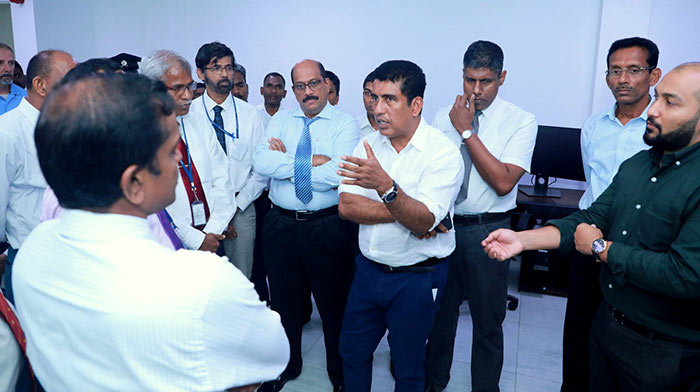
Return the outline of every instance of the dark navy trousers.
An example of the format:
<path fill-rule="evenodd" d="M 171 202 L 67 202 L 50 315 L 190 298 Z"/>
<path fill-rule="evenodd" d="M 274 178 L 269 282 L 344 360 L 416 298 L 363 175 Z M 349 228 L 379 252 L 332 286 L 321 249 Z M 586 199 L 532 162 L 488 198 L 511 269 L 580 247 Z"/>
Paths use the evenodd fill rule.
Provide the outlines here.
<path fill-rule="evenodd" d="M 371 388 L 373 353 L 387 330 L 396 382 L 395 392 L 424 392 L 425 376 L 424 363 L 426 342 L 431 330 L 443 288 L 447 280 L 448 266 L 447 259 L 435 264 L 431 272 L 386 272 L 379 265 L 360 254 L 356 259 L 357 267 L 348 299 L 340 339 L 340 354 L 342 358 L 346 391 L 351 392 L 369 392 Z"/>

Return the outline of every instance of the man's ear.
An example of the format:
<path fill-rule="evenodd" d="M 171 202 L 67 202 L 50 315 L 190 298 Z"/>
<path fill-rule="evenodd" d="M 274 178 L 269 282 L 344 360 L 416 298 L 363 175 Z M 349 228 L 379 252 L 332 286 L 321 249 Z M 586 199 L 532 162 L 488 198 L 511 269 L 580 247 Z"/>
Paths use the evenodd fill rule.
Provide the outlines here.
<path fill-rule="evenodd" d="M 39 76 L 35 76 L 30 82 L 32 85 L 32 89 L 38 94 L 42 97 L 46 97 L 47 93 L 47 83 L 45 79 Z"/>
<path fill-rule="evenodd" d="M 205 82 L 205 77 L 204 73 L 201 69 L 197 68 L 196 72 L 199 79 L 203 82 Z"/>
<path fill-rule="evenodd" d="M 418 96 L 411 101 L 410 109 L 411 107 L 411 113 L 413 117 L 418 117 L 421 115 L 423 103 L 423 98 Z"/>
<path fill-rule="evenodd" d="M 507 71 L 505 70 L 504 69 L 499 77 L 499 86 L 502 86 L 506 78 Z"/>
<path fill-rule="evenodd" d="M 148 175 L 148 170 L 141 168 L 136 165 L 130 165 L 123 171 L 120 181 L 120 186 L 122 190 L 124 198 L 131 204 L 136 205 L 142 205 L 147 197 L 144 188 L 143 176 Z"/>

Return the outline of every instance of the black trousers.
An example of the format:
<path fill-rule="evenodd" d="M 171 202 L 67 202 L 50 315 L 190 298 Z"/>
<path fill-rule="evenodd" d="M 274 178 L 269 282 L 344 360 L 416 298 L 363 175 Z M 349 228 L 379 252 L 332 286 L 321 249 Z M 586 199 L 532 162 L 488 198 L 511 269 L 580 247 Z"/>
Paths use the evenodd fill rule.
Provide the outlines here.
<path fill-rule="evenodd" d="M 265 219 L 263 237 L 265 267 L 267 271 L 270 290 L 271 307 L 280 314 L 282 323 L 290 343 L 290 361 L 285 371 L 286 375 L 295 376 L 301 372 L 302 366 L 301 340 L 306 308 L 307 286 L 311 288 L 323 325 L 327 371 L 331 382 L 337 386 L 343 385 L 342 361 L 338 351 L 339 336 L 348 294 L 353 276 L 353 251 L 357 238 L 356 225 L 348 221 L 341 220 L 337 214 L 306 221 L 298 221 L 294 218 L 281 214 L 279 208 L 272 208 Z"/>
<path fill-rule="evenodd" d="M 469 304 L 473 326 L 473 337 L 471 359 L 472 391 L 498 391 L 498 385 L 503 364 L 503 334 L 502 323 L 505 318 L 509 261 L 500 262 L 490 259 L 484 251 L 481 242 L 490 232 L 500 228 L 510 228 L 509 218 L 490 223 L 455 224 L 457 243 L 455 251 L 449 259 L 449 273 L 438 312 L 428 342 L 426 358 L 426 385 L 443 388 L 447 386 L 453 355 L 460 306 L 466 296 Z"/>
<path fill-rule="evenodd" d="M 588 345 L 590 327 L 602 300 L 602 294 L 599 283 L 600 263 L 595 262 L 594 257 L 581 254 L 573 251 L 570 262 L 568 295 L 563 332 L 562 392 L 584 392 L 588 390 L 589 371 L 588 367 L 589 361 Z"/>
<path fill-rule="evenodd" d="M 681 392 L 700 391 L 700 346 L 673 342 L 659 338 L 644 336 L 620 324 L 613 318 L 611 309 L 607 303 L 602 302 L 592 324 L 590 334 L 590 372 L 589 391 L 594 392 Z"/>
<path fill-rule="evenodd" d="M 256 235 L 254 244 L 253 265 L 251 276 L 251 281 L 261 301 L 269 302 L 269 290 L 267 282 L 267 275 L 264 264 L 263 253 L 263 227 L 265 218 L 271 207 L 271 202 L 268 196 L 269 191 L 263 191 L 260 197 L 254 201 L 256 213 Z"/>

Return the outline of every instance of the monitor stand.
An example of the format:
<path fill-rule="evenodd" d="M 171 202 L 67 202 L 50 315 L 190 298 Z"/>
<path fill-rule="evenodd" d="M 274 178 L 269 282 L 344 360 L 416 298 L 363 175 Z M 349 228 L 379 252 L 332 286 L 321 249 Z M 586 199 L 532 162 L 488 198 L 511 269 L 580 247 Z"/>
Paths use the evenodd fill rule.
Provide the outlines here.
<path fill-rule="evenodd" d="M 535 175 L 535 186 L 520 186 L 519 190 L 529 197 L 538 197 L 557 198 L 561 198 L 561 191 L 558 189 L 551 189 L 548 187 L 549 183 L 549 177 L 547 176 Z"/>

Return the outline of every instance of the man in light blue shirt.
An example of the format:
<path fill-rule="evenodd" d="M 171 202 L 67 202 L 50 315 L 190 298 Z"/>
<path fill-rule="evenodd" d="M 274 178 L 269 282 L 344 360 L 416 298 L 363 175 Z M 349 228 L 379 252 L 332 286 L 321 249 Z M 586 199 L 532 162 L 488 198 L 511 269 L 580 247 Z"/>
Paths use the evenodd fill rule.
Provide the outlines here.
<path fill-rule="evenodd" d="M 342 362 L 338 353 L 338 342 L 344 309 L 352 278 L 352 265 L 358 226 L 340 219 L 337 208 L 340 177 L 337 173 L 341 155 L 351 155 L 358 140 L 358 131 L 355 119 L 328 104 L 329 82 L 322 64 L 313 60 L 303 60 L 292 69 L 292 89 L 301 108 L 279 112 L 270 119 L 263 142 L 257 146 L 254 161 L 254 172 L 271 179 L 269 197 L 273 205 L 266 217 L 263 229 L 264 262 L 268 275 L 272 308 L 279 313 L 290 343 L 291 357 L 287 368 L 276 382 L 264 384 L 262 391 L 279 391 L 288 380 L 298 377 L 302 369 L 301 334 L 306 313 L 305 308 L 307 293 L 310 287 L 323 322 L 327 370 L 335 391 L 343 388 Z"/>
<path fill-rule="evenodd" d="M 22 99 L 27 93 L 23 88 L 13 83 L 15 64 L 15 58 L 13 50 L 7 45 L 1 42 L 0 43 L 0 115 L 18 106 Z"/>
<path fill-rule="evenodd" d="M 581 145 L 583 165 L 588 186 L 578 204 L 581 209 L 588 208 L 611 183 L 621 163 L 636 153 L 649 147 L 642 139 L 646 129 L 647 111 L 652 102 L 648 90 L 657 83 L 661 76 L 661 70 L 657 68 L 659 51 L 656 45 L 648 39 L 634 37 L 615 41 L 609 50 L 607 60 L 606 82 L 617 102 L 609 109 L 590 117 L 584 124 L 581 131 Z M 573 258 L 570 267 L 569 291 L 564 329 L 563 352 L 563 378 L 562 391 L 588 391 L 588 333 L 593 318 L 602 298 L 598 282 L 600 263 L 595 263 L 591 257 L 582 256 Z"/>

